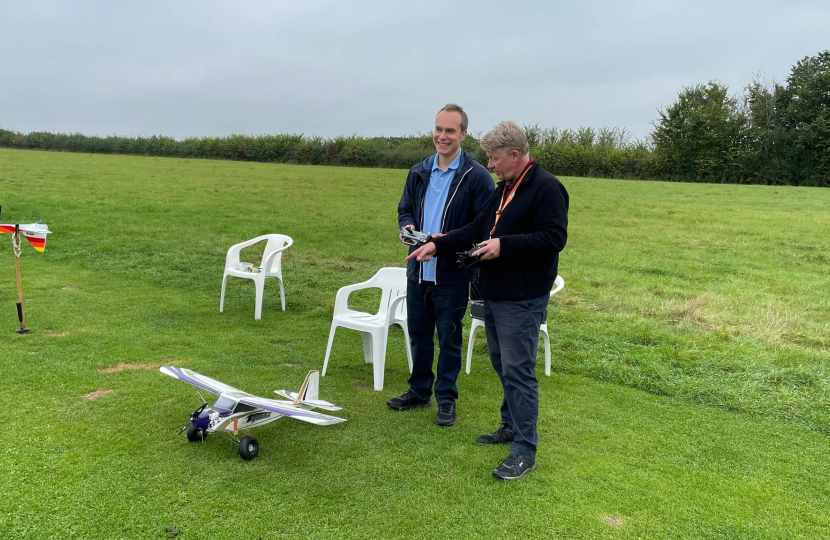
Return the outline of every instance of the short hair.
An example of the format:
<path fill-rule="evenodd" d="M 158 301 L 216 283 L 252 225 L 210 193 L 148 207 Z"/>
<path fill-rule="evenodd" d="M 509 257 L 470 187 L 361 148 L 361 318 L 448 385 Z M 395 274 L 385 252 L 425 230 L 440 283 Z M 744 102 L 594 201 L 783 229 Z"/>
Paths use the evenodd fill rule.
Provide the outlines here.
<path fill-rule="evenodd" d="M 506 154 L 515 150 L 519 151 L 520 155 L 525 156 L 529 155 L 529 147 L 524 130 L 515 123 L 511 121 L 503 121 L 496 126 L 488 133 L 482 137 L 479 144 L 487 152 L 498 150 Z"/>
<path fill-rule="evenodd" d="M 461 106 L 453 103 L 449 103 L 437 112 L 439 113 L 443 111 L 454 112 L 458 112 L 461 116 L 461 131 L 463 132 L 467 131 L 468 125 L 468 117 L 466 113 Z"/>

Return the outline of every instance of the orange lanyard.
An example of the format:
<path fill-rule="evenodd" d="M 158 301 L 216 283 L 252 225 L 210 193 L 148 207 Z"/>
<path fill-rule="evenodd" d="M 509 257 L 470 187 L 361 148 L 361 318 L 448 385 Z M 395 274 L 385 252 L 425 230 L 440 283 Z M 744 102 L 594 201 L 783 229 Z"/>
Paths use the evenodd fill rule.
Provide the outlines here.
<path fill-rule="evenodd" d="M 497 225 L 504 210 L 512 201 L 516 191 L 519 185 L 523 180 L 525 176 L 530 169 L 533 163 L 532 159 L 522 173 L 519 179 L 512 185 L 509 193 L 506 197 L 502 196 L 502 201 L 496 212 L 495 222 L 490 232 L 490 238 L 494 233 Z M 507 189 L 506 185 L 505 189 Z"/>

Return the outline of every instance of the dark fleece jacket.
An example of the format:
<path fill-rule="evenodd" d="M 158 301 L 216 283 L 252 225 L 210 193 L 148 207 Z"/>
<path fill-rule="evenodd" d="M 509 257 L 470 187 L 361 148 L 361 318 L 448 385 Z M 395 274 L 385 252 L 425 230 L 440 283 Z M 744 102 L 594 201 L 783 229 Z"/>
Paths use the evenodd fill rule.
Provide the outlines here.
<path fill-rule="evenodd" d="M 512 201 L 505 209 L 491 238 L 500 238 L 500 256 L 480 263 L 481 273 L 481 290 L 483 298 L 494 300 L 521 300 L 539 297 L 549 292 L 557 275 L 559 255 L 566 245 L 567 236 L 569 197 L 567 191 L 557 178 L 534 163 L 517 189 Z M 489 238 L 506 184 L 502 181 L 498 183 L 495 190 L 483 209 L 472 223 L 433 241 L 437 248 L 437 256 L 449 257 L 455 252 L 469 250 L 473 245 Z"/>

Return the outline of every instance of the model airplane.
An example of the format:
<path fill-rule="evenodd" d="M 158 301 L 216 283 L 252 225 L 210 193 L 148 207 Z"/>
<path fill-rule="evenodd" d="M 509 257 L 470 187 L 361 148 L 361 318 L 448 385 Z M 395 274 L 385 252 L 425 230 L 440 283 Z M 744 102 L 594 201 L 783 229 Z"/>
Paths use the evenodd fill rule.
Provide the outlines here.
<path fill-rule="evenodd" d="M 192 442 L 203 440 L 210 433 L 219 432 L 238 444 L 239 455 L 246 460 L 253 459 L 258 453 L 258 442 L 253 436 L 247 435 L 240 440 L 236 437 L 239 431 L 268 424 L 285 416 L 318 425 L 329 425 L 347 421 L 344 419 L 312 411 L 316 407 L 330 412 L 342 409 L 328 402 L 318 399 L 319 385 L 319 371 L 309 371 L 299 392 L 296 393 L 278 389 L 275 393 L 290 400 L 286 401 L 257 397 L 185 368 L 170 366 L 160 367 L 160 372 L 195 386 L 204 403 L 192 413 L 188 422 L 179 432 L 187 431 L 187 439 Z M 219 396 L 215 403 L 211 406 L 205 401 L 199 389 L 205 390 Z"/>

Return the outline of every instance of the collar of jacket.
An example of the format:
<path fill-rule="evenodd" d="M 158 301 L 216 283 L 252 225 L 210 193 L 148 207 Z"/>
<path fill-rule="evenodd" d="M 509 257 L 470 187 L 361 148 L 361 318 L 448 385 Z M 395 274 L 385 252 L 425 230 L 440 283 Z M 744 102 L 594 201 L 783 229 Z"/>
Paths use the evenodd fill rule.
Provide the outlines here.
<path fill-rule="evenodd" d="M 451 185 L 457 182 L 472 165 L 474 158 L 472 154 L 462 149 L 458 167 L 455 174 Z M 435 154 L 432 155 L 423 160 L 421 164 L 422 166 L 418 173 L 421 178 L 424 182 L 428 182 L 430 180 L 434 162 L 436 158 Z"/>

